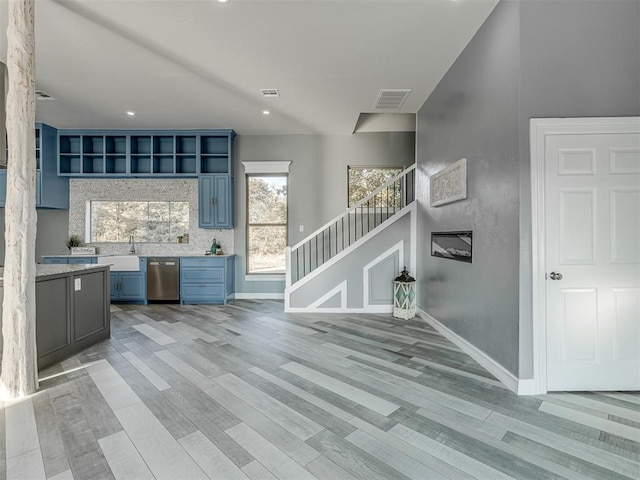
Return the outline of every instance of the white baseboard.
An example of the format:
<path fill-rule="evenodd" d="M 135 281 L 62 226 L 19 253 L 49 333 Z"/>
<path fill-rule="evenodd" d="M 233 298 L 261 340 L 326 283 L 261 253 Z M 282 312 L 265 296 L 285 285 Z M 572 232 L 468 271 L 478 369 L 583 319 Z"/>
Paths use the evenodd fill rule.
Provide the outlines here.
<path fill-rule="evenodd" d="M 337 307 L 333 308 L 301 307 L 295 307 L 285 308 L 285 313 L 368 313 L 391 314 L 393 311 L 393 305 L 374 305 L 366 308 L 349 308 Z"/>
<path fill-rule="evenodd" d="M 471 357 L 493 375 L 507 387 L 515 393 L 520 394 L 519 379 L 508 371 L 485 353 L 454 332 L 449 329 L 422 309 L 417 308 L 417 314 L 428 323 L 437 331 Z M 532 385 L 534 380 L 531 380 Z"/>
<path fill-rule="evenodd" d="M 520 379 L 518 382 L 518 386 L 517 395 L 537 395 L 535 381 L 534 379 Z"/>
<path fill-rule="evenodd" d="M 284 299 L 284 293 L 235 293 L 235 299 L 271 299 L 280 300 Z"/>

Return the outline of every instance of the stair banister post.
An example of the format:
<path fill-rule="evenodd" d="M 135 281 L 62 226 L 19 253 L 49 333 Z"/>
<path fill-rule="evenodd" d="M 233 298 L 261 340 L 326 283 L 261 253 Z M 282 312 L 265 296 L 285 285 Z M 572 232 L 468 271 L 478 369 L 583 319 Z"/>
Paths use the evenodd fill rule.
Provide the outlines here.
<path fill-rule="evenodd" d="M 406 206 L 407 202 L 407 174 L 405 173 L 402 178 L 402 187 L 403 191 L 401 195 L 401 207 L 402 207 Z"/>
<path fill-rule="evenodd" d="M 285 288 L 289 288 L 291 285 L 292 272 L 291 271 L 292 266 L 290 265 L 292 264 L 291 259 L 292 250 L 290 246 L 286 246 L 285 251 L 285 260 L 286 264 L 285 275 Z"/>

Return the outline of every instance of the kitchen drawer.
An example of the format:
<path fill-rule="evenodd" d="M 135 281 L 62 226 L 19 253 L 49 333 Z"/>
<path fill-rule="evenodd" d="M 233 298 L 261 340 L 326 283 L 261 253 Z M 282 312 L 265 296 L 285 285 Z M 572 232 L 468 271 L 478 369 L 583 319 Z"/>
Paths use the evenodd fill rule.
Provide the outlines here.
<path fill-rule="evenodd" d="M 57 257 L 46 257 L 48 258 L 43 258 L 43 264 L 65 264 L 69 263 L 67 258 Z"/>
<path fill-rule="evenodd" d="M 181 299 L 185 302 L 199 301 L 197 303 L 213 302 L 217 302 L 221 303 L 225 301 L 224 284 L 181 284 Z"/>
<path fill-rule="evenodd" d="M 212 256 L 208 257 L 181 257 L 181 267 L 224 267 L 226 259 L 226 257 L 217 257 Z"/>
<path fill-rule="evenodd" d="M 220 283 L 224 282 L 225 274 L 225 267 L 204 267 L 200 268 L 194 267 L 182 267 L 181 274 L 181 283 Z"/>
<path fill-rule="evenodd" d="M 72 257 L 68 258 L 68 264 L 93 264 L 97 263 L 97 258 L 95 257 L 83 257 L 71 258 Z"/>

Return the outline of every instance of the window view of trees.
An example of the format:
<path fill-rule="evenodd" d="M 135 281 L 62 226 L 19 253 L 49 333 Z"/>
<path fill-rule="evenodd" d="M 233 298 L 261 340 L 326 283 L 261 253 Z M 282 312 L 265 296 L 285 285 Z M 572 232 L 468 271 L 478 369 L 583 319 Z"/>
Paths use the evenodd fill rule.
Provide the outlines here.
<path fill-rule="evenodd" d="M 285 273 L 285 258 L 284 251 L 287 244 L 287 176 L 247 176 L 247 190 L 248 194 L 247 211 L 247 269 L 248 273 Z"/>
<path fill-rule="evenodd" d="M 404 170 L 400 167 L 364 167 L 348 166 L 348 207 L 351 207 L 364 198 L 386 183 Z M 396 207 L 400 206 L 401 192 L 400 182 L 398 182 L 398 188 L 390 195 L 388 191 L 376 196 L 376 206 L 385 207 Z"/>
<path fill-rule="evenodd" d="M 130 235 L 134 235 L 137 242 L 169 243 L 176 242 L 177 237 L 189 232 L 189 202 L 128 202 L 106 201 L 93 201 L 90 208 L 91 226 L 91 242 L 128 242 Z"/>

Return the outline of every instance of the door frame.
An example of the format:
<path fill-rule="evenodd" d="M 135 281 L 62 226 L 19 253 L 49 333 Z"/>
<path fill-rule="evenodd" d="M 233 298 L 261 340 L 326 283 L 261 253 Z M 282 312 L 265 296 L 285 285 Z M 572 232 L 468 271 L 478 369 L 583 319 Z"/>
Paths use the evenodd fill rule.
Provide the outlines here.
<path fill-rule="evenodd" d="M 546 297 L 546 276 L 545 269 L 546 247 L 545 242 L 546 236 L 545 187 L 545 154 L 546 136 L 551 135 L 570 135 L 581 134 L 585 135 L 606 134 L 640 133 L 640 117 L 594 117 L 590 118 L 531 118 L 530 123 L 531 196 L 532 265 L 531 263 L 532 296 L 533 369 L 533 382 L 534 394 L 546 394 L 547 390 Z"/>

